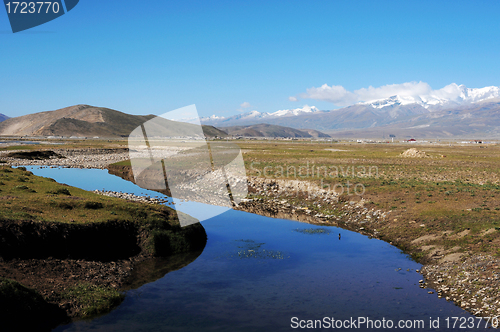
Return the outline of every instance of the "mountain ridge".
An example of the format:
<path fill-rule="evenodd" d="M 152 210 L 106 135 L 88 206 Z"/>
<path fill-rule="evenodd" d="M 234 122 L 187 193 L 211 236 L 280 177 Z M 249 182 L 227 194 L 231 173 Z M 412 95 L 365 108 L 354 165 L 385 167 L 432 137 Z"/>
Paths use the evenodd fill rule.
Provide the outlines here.
<path fill-rule="evenodd" d="M 281 112 L 289 116 L 273 116 L 269 113 L 265 116 L 261 116 L 254 110 L 251 117 L 244 114 L 226 118 L 205 117 L 203 123 L 221 127 L 253 125 L 259 123 L 284 126 L 302 130 L 310 128 L 332 135 L 343 135 L 348 133 L 362 138 L 366 134 L 382 136 L 384 132 L 394 130 L 402 133 L 411 131 L 415 135 L 434 137 L 438 136 L 447 137 L 474 135 L 479 135 L 487 137 L 500 137 L 500 87 L 488 87 L 477 89 L 470 89 L 462 85 L 451 84 L 443 89 L 431 93 L 435 94 L 418 97 L 395 95 L 387 98 L 363 102 L 342 108 L 328 111 L 302 112 Z"/>
<path fill-rule="evenodd" d="M 147 121 L 157 117 L 154 115 L 132 115 L 111 109 L 102 107 L 97 107 L 81 104 L 52 111 L 48 111 L 30 114 L 18 117 L 10 118 L 0 123 L 0 135 L 5 136 L 58 136 L 69 137 L 73 136 L 84 137 L 107 137 L 112 138 L 128 136 L 133 130 Z M 226 133 L 219 130 L 212 126 L 203 125 L 203 130 L 206 136 L 210 137 L 217 136 L 227 137 Z"/>

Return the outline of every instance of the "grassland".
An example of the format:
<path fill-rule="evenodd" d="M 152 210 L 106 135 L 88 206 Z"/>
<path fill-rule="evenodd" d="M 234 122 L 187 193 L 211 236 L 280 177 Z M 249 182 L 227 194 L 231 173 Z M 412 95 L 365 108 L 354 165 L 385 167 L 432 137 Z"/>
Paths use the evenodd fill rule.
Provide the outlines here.
<path fill-rule="evenodd" d="M 36 291 L 26 287 L 15 281 L 3 278 L 0 278 L 0 318 L 2 322 L 2 331 L 17 331 L 21 330 L 28 331 L 40 331 L 49 330 L 65 318 L 64 310 L 59 309 L 55 304 L 50 304 Z"/>
<path fill-rule="evenodd" d="M 136 204 L 132 205 L 120 200 L 98 195 L 78 188 L 71 187 L 58 183 L 52 179 L 34 176 L 23 168 L 14 169 L 10 168 L 0 168 L 0 208 L 2 212 L 2 217 L 12 220 L 27 220 L 53 222 L 82 224 L 106 222 L 112 219 L 127 221 L 133 221 L 138 217 L 158 219 L 162 217 L 163 210 L 156 206 L 140 206 Z M 174 222 L 175 215 L 169 214 L 170 222 Z"/>
<path fill-rule="evenodd" d="M 452 248 L 461 252 L 480 252 L 500 256 L 500 144 L 460 144 L 456 143 L 416 145 L 407 143 L 393 144 L 373 144 L 285 141 L 236 141 L 242 150 L 248 177 L 307 181 L 337 193 L 341 202 L 363 202 L 364 208 L 390 211 L 390 218 L 383 223 L 364 225 L 364 233 L 375 233 L 405 250 L 422 262 L 443 257 L 434 251 L 438 247 L 442 253 Z M 320 213 L 342 215 L 339 204 L 317 206 L 317 201 L 306 201 L 310 210 Z M 426 153 L 426 158 L 404 158 L 401 153 L 411 148 L 416 148 Z M 293 204 L 305 202 L 304 197 L 287 198 Z M 112 165 L 127 168 L 130 162 L 125 161 Z M 344 227 L 359 230 L 350 226 L 340 223 Z M 415 240 L 432 234 L 436 236 Z M 254 197 L 262 197 L 254 193 Z"/>

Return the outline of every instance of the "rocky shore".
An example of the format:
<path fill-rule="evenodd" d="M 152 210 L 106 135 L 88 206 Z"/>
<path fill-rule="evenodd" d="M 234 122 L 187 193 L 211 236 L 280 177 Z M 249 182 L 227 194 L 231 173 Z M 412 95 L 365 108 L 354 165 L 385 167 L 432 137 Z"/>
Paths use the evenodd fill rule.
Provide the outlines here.
<path fill-rule="evenodd" d="M 128 200 L 133 201 L 152 204 L 160 204 L 167 203 L 170 201 L 167 199 L 163 199 L 154 197 L 146 196 L 140 196 L 128 193 L 119 192 L 113 191 L 108 191 L 94 190 L 93 192 L 97 194 L 110 197 L 114 197 Z"/>
<path fill-rule="evenodd" d="M 59 167 L 82 168 L 104 169 L 110 164 L 129 159 L 128 149 L 110 149 L 88 148 L 82 148 L 80 149 L 53 149 L 49 151 L 56 151 L 58 155 L 60 155 L 64 158 L 53 157 L 42 160 L 15 158 L 7 156 L 13 152 L 11 151 L 0 151 L 0 159 L 6 164 L 12 166 L 40 166 Z M 16 152 L 28 152 L 32 150 L 16 150 Z"/>
<path fill-rule="evenodd" d="M 362 199 L 355 201 L 342 201 L 341 197 L 333 191 L 323 189 L 312 183 L 295 180 L 276 180 L 251 177 L 248 184 L 251 198 L 245 200 L 239 205 L 238 209 L 277 218 L 284 218 L 318 224 L 328 224 L 350 229 L 377 238 L 378 233 L 375 227 L 366 228 L 365 224 L 375 226 L 389 217 L 390 212 L 385 212 L 379 209 L 364 207 L 366 202 Z"/>
<path fill-rule="evenodd" d="M 488 317 L 500 316 L 500 296 L 499 292 L 500 280 L 500 260 L 488 255 L 471 255 L 458 263 L 448 262 L 437 264 L 427 264 L 422 268 L 422 272 L 426 279 L 421 281 L 421 287 L 427 287 L 436 290 L 439 298 L 444 298 L 448 301 L 452 301 L 457 305 L 477 316 Z"/>

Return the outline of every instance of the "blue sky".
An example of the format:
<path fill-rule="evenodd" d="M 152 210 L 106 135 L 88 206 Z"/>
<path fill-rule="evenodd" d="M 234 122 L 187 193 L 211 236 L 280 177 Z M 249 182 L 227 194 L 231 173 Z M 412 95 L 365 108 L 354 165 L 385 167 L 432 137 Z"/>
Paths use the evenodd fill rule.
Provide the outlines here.
<path fill-rule="evenodd" d="M 72 11 L 55 20 L 24 32 L 12 34 L 5 10 L 0 9 L 0 87 L 1 113 L 13 116 L 56 109 L 77 104 L 87 104 L 107 107 L 133 114 L 159 114 L 195 103 L 201 116 L 237 114 L 241 104 L 251 105 L 243 109 L 264 112 L 314 105 L 321 109 L 332 109 L 340 106 L 328 101 L 300 98 L 294 102 L 288 97 L 304 95 L 308 89 L 324 85 L 341 86 L 350 91 L 364 88 L 411 82 L 425 82 L 434 89 L 440 89 L 451 83 L 463 84 L 470 88 L 500 85 L 500 1 L 196 1 L 82 0 Z"/>

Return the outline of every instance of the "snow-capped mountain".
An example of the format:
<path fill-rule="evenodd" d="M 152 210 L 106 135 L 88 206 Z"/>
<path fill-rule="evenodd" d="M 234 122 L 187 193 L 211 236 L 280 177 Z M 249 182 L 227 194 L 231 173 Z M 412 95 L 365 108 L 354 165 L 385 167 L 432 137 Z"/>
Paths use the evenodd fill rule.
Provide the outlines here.
<path fill-rule="evenodd" d="M 500 98 L 500 87 L 494 86 L 479 88 L 468 88 L 463 85 L 458 85 L 453 83 L 440 90 L 434 90 L 428 94 L 424 95 L 418 95 L 414 96 L 410 95 L 397 95 L 387 98 L 358 103 L 362 105 L 368 105 L 379 109 L 391 106 L 401 106 L 413 104 L 419 105 L 431 111 L 451 107 L 462 106 L 495 99 Z"/>
<path fill-rule="evenodd" d="M 427 89 L 419 94 L 402 93 L 381 99 L 360 102 L 344 108 L 327 111 L 320 111 L 315 107 L 306 106 L 302 108 L 265 113 L 254 111 L 225 118 L 213 117 L 202 119 L 202 123 L 218 127 L 243 126 L 262 124 L 267 124 L 290 127 L 301 130 L 314 129 L 330 134 L 341 131 L 343 135 L 373 135 L 394 130 L 399 135 L 423 135 L 424 131 L 433 137 L 464 136 L 471 134 L 487 135 L 491 137 L 496 135 L 500 138 L 500 87 L 493 86 L 474 89 L 468 88 L 463 85 L 451 84 L 438 90 Z"/>
<path fill-rule="evenodd" d="M 221 117 L 214 115 L 207 117 L 201 118 L 201 122 L 205 124 L 229 125 L 229 123 L 239 122 L 243 123 L 243 122 L 247 123 L 248 122 L 257 123 L 258 120 L 265 119 L 267 120 L 285 117 L 294 116 L 310 113 L 320 112 L 321 111 L 314 106 L 310 106 L 306 105 L 301 108 L 292 109 L 288 110 L 280 110 L 271 113 L 265 112 L 262 113 L 254 110 L 254 111 L 244 113 L 229 117 Z"/>
<path fill-rule="evenodd" d="M 374 109 L 378 112 L 387 112 L 387 116 L 394 119 L 403 115 L 407 116 L 459 107 L 461 108 L 470 106 L 477 103 L 500 99 L 500 87 L 492 86 L 481 88 L 468 88 L 464 85 L 458 85 L 453 83 L 438 90 L 430 90 L 428 93 L 419 95 L 396 95 L 386 98 L 360 102 L 349 107 L 325 112 L 333 112 L 337 113 L 345 110 L 349 110 L 356 106 L 368 107 L 368 109 Z M 254 111 L 243 113 L 229 117 L 214 116 L 201 118 L 202 123 L 206 124 L 228 126 L 232 125 L 255 124 L 263 122 L 276 124 L 285 123 L 289 123 L 293 117 L 303 118 L 308 115 L 314 116 L 324 113 L 313 106 L 306 105 L 301 108 L 283 110 L 279 110 L 271 113 Z"/>

